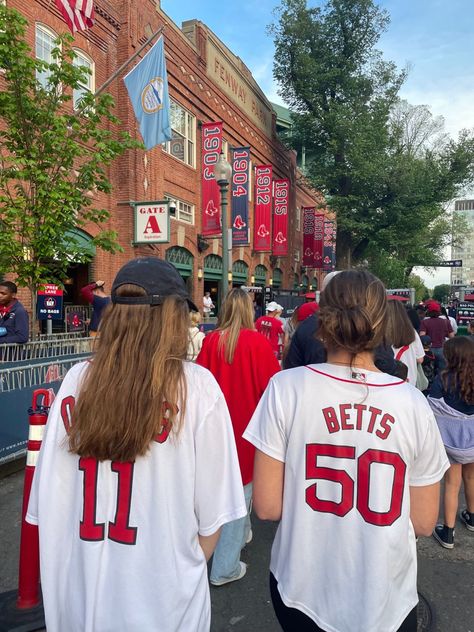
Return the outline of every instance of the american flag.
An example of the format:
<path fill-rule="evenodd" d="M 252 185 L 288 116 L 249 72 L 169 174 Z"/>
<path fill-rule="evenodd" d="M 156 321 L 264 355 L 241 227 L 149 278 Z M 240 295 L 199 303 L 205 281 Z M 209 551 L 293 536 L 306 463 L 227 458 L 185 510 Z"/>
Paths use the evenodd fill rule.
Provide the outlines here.
<path fill-rule="evenodd" d="M 78 31 L 84 30 L 93 26 L 94 20 L 94 11 L 93 0 L 55 0 L 58 8 L 61 12 L 70 30 L 73 34 Z"/>

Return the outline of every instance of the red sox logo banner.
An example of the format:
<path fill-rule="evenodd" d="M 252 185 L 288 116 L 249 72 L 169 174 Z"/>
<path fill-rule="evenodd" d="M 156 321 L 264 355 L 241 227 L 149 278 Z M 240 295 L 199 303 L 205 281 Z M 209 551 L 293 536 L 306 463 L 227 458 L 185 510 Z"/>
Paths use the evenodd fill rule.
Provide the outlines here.
<path fill-rule="evenodd" d="M 232 222 L 232 243 L 236 245 L 245 245 L 249 243 L 248 213 L 249 197 L 249 179 L 250 157 L 250 147 L 232 148 L 232 181 L 231 200 Z"/>
<path fill-rule="evenodd" d="M 260 165 L 255 168 L 255 196 L 254 219 L 254 251 L 267 252 L 271 251 L 271 228 L 272 184 L 272 165 Z"/>
<path fill-rule="evenodd" d="M 214 176 L 214 169 L 222 148 L 222 122 L 214 122 L 202 124 L 202 224 L 201 231 L 204 236 L 216 235 L 221 233 L 220 200 L 220 190 Z"/>
<path fill-rule="evenodd" d="M 288 253 L 288 217 L 289 195 L 290 184 L 288 179 L 274 180 L 274 199 L 273 222 L 272 254 L 278 256 L 286 256 Z"/>
<path fill-rule="evenodd" d="M 323 269 L 327 271 L 331 271 L 335 269 L 336 263 L 336 224 L 334 220 L 324 220 L 324 241 L 323 264 Z"/>
<path fill-rule="evenodd" d="M 314 253 L 313 258 L 313 264 L 312 264 L 314 268 L 323 268 L 324 238 L 324 215 L 319 213 L 315 213 L 314 218 L 314 245 L 313 249 Z"/>
<path fill-rule="evenodd" d="M 302 266 L 313 267 L 314 263 L 314 235 L 315 207 L 302 207 L 303 217 L 303 249 Z"/>

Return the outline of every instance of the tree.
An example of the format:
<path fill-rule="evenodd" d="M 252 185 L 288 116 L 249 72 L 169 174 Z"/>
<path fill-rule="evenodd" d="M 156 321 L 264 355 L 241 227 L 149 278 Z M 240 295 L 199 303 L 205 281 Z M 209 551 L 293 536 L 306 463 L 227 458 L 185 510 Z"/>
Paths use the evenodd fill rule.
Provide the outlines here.
<path fill-rule="evenodd" d="M 433 299 L 441 303 L 445 303 L 449 299 L 451 292 L 451 288 L 449 284 L 442 284 L 436 285 L 433 289 Z"/>
<path fill-rule="evenodd" d="M 61 283 L 67 276 L 66 272 L 71 262 L 86 262 L 92 255 L 71 236 L 71 229 L 86 227 L 94 232 L 93 244 L 112 253 L 120 249 L 116 232 L 103 228 L 109 217 L 108 210 L 93 206 L 98 196 L 111 190 L 106 169 L 115 158 L 127 149 L 138 145 L 126 133 L 115 134 L 109 129 L 119 121 L 112 113 L 114 99 L 106 93 L 95 99 L 92 94 L 84 94 L 79 106 L 74 109 L 71 102 L 74 89 L 79 89 L 84 85 L 89 69 L 75 64 L 71 36 L 60 36 L 52 53 L 52 64 L 35 58 L 25 41 L 26 20 L 16 11 L 0 6 L 0 67 L 4 70 L 0 95 L 0 219 L 2 227 L 0 234 L 0 269 L 16 273 L 18 284 L 28 287 L 32 293 L 33 319 L 35 315 L 35 298 L 38 287 L 45 282 Z"/>
<path fill-rule="evenodd" d="M 338 220 L 337 249 L 338 266 L 342 268 L 367 258 L 371 268 L 383 268 L 392 278 L 395 273 L 405 285 L 414 265 L 433 265 L 442 258 L 442 250 L 451 237 L 451 218 L 446 211 L 449 202 L 473 177 L 474 139 L 472 133 L 462 132 L 457 142 L 443 134 L 443 120 L 432 116 L 427 106 L 412 106 L 399 100 L 398 93 L 407 71 L 398 71 L 393 63 L 384 61 L 375 47 L 389 20 L 387 13 L 376 6 L 373 0 L 327 0 L 323 7 L 308 8 L 305 0 L 284 0 L 278 11 L 279 21 L 271 27 L 276 47 L 274 74 L 281 87 L 280 94 L 294 111 L 292 136 L 306 147 L 308 159 L 307 175 L 314 186 L 322 191 L 329 207 L 336 211 Z"/>

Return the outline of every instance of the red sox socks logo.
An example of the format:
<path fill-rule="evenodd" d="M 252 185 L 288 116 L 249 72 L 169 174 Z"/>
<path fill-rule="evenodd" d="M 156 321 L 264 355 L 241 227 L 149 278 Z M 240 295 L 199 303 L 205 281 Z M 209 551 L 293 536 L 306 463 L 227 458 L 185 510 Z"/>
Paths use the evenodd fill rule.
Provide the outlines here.
<path fill-rule="evenodd" d="M 258 227 L 257 235 L 262 238 L 263 238 L 267 237 L 270 233 L 269 232 L 264 224 L 261 224 L 259 228 Z"/>
<path fill-rule="evenodd" d="M 281 244 L 287 241 L 287 239 L 286 239 L 281 231 L 279 231 L 275 237 L 274 241 L 277 243 Z"/>
<path fill-rule="evenodd" d="M 219 209 L 215 207 L 214 202 L 211 198 L 207 204 L 205 211 L 205 214 L 212 217 L 219 213 Z"/>
<path fill-rule="evenodd" d="M 233 226 L 235 228 L 239 230 L 240 229 L 242 229 L 247 226 L 246 225 L 245 221 L 242 219 L 241 215 L 237 215 L 234 221 Z"/>
<path fill-rule="evenodd" d="M 324 261 L 325 264 L 330 264 L 331 262 L 331 258 L 329 256 L 325 256 L 323 261 Z"/>
<path fill-rule="evenodd" d="M 309 247 L 305 249 L 304 254 L 307 257 L 309 257 L 313 255 L 313 252 Z"/>

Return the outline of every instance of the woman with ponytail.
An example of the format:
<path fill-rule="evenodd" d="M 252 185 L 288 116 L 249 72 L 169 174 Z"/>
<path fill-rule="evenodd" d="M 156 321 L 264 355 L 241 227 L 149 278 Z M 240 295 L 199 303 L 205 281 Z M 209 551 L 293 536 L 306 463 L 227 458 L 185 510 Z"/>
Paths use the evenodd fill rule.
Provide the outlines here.
<path fill-rule="evenodd" d="M 365 270 L 339 272 L 321 295 L 317 335 L 327 350 L 327 362 L 283 371 L 272 378 L 243 437 L 256 446 L 254 476 L 254 509 L 260 518 L 280 521 L 272 550 L 270 569 L 270 592 L 278 620 L 284 631 L 379 632 L 417 632 L 416 536 L 430 535 L 437 517 L 440 480 L 449 465 L 433 414 L 423 395 L 401 379 L 380 372 L 374 364 L 374 350 L 383 341 L 387 311 L 386 292 L 382 282 Z"/>
<path fill-rule="evenodd" d="M 150 256 L 128 262 L 117 274 L 112 289 L 110 306 L 106 309 L 101 324 L 101 332 L 93 360 L 75 365 L 67 374 L 52 407 L 32 487 L 27 520 L 39 526 L 42 591 L 48 632 L 140 632 L 153 630 L 210 632 L 210 600 L 206 561 L 212 556 L 222 524 L 247 515 L 228 410 L 218 384 L 209 372 L 187 360 L 189 308 L 196 310 L 175 267 L 165 261 Z"/>

